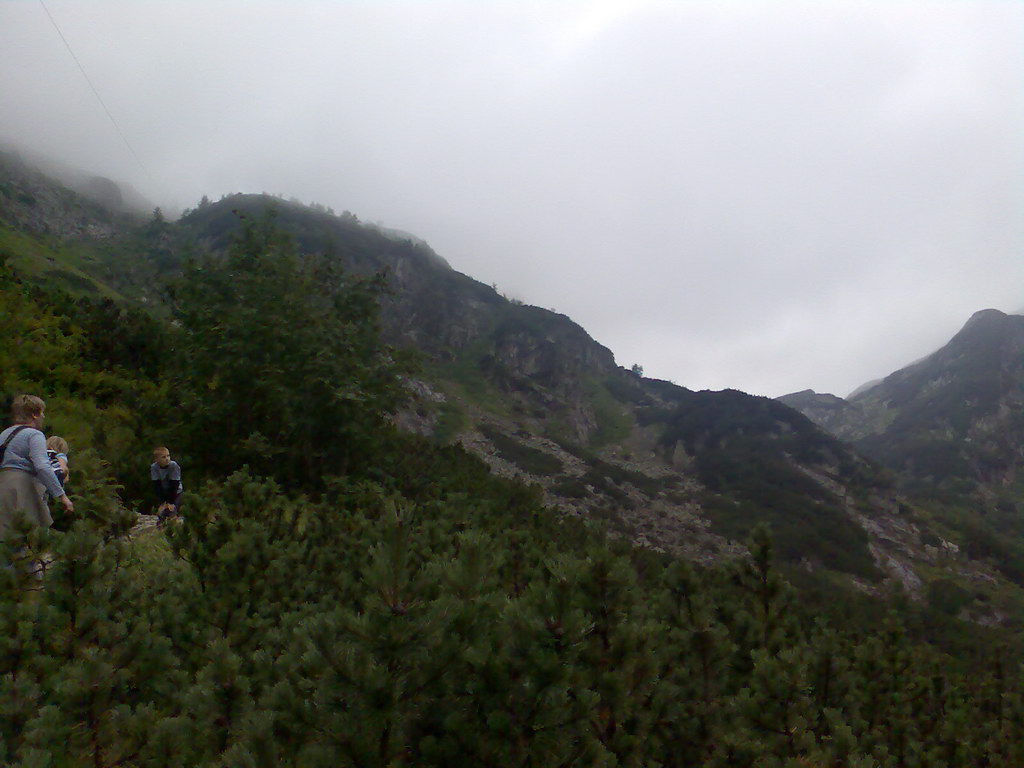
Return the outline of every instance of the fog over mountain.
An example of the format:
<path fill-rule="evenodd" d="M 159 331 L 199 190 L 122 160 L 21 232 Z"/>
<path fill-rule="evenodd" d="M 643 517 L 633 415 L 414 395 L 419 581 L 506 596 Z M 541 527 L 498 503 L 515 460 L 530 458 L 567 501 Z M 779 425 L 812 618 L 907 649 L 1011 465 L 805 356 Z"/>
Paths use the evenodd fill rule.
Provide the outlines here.
<path fill-rule="evenodd" d="M 456 268 L 514 297 L 568 314 L 613 351 L 620 363 L 695 389 L 732 387 L 770 396 L 808 388 L 842 395 L 941 346 L 980 308 L 1019 311 L 1024 299 L 1024 5 L 1008 2 L 763 3 L 581 2 L 486 3 L 342 2 L 24 2 L 0 1 L 0 139 L 126 183 L 167 209 L 190 207 L 203 195 L 264 191 L 320 203 L 421 236 Z M 115 127 L 79 69 L 79 63 L 107 107 Z"/>

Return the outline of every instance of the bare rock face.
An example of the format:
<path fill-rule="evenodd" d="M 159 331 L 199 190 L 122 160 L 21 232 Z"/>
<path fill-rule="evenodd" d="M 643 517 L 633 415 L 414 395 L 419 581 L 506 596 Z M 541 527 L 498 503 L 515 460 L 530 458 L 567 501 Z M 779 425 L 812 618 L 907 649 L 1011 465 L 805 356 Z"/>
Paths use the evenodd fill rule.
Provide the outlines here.
<path fill-rule="evenodd" d="M 810 389 L 778 397 L 778 401 L 802 413 L 824 429 L 842 439 L 849 441 L 855 440 L 871 431 L 865 426 L 864 407 L 831 394 L 817 393 Z"/>
<path fill-rule="evenodd" d="M 0 219 L 13 226 L 31 233 L 61 237 L 82 237 L 107 238 L 115 235 L 119 230 L 117 219 L 113 211 L 80 195 L 22 161 L 17 153 L 0 151 Z"/>
<path fill-rule="evenodd" d="M 138 224 L 152 213 L 154 206 L 132 187 L 22 150 L 0 147 L 0 218 L 12 225 L 32 233 L 65 238 L 112 238 Z"/>

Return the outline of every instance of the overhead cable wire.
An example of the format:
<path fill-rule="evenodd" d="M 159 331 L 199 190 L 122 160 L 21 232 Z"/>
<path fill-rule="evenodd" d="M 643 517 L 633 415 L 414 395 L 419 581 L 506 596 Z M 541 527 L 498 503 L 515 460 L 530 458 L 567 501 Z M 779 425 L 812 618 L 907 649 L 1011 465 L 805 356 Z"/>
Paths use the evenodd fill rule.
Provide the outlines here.
<path fill-rule="evenodd" d="M 129 141 L 109 109 L 64 35 L 56 21 L 43 0 L 38 0 L 57 33 L 71 56 L 94 95 L 125 145 L 137 163 L 149 178 L 151 182 L 154 181 L 152 176 Z"/>

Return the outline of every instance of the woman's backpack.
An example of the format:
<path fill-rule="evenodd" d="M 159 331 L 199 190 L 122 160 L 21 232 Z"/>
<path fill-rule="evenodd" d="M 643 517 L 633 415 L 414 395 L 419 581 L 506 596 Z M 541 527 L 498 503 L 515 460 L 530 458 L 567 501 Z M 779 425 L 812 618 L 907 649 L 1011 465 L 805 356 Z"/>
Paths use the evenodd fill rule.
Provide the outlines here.
<path fill-rule="evenodd" d="M 8 445 L 15 436 L 23 429 L 27 428 L 27 425 L 18 425 L 12 432 L 0 447 L 0 463 L 2 463 Z"/>

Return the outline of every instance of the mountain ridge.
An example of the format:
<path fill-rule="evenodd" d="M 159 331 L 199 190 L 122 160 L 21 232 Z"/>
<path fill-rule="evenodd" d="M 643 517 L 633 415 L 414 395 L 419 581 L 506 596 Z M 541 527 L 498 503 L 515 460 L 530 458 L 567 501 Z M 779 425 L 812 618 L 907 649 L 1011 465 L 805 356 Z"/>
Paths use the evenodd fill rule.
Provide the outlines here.
<path fill-rule="evenodd" d="M 780 401 L 797 408 L 835 435 L 861 446 L 893 468 L 921 474 L 921 465 L 913 470 L 899 463 L 897 453 L 909 457 L 913 450 L 885 448 L 901 430 L 911 429 L 910 419 L 916 419 L 923 430 L 926 419 L 936 443 L 943 438 L 937 434 L 945 430 L 945 439 L 966 445 L 975 440 L 990 439 L 1003 427 L 1018 435 L 1020 426 L 1013 414 L 1024 402 L 1017 394 L 1024 376 L 1024 316 L 1005 313 L 994 308 L 975 311 L 949 342 L 931 354 L 881 379 L 872 387 L 846 399 L 807 390 L 779 397 Z M 972 461 L 964 454 L 956 469 L 958 473 L 972 472 L 978 481 L 1012 483 L 1016 465 L 1005 464 L 1005 472 L 998 478 L 985 475 L 980 465 L 964 466 Z"/>

